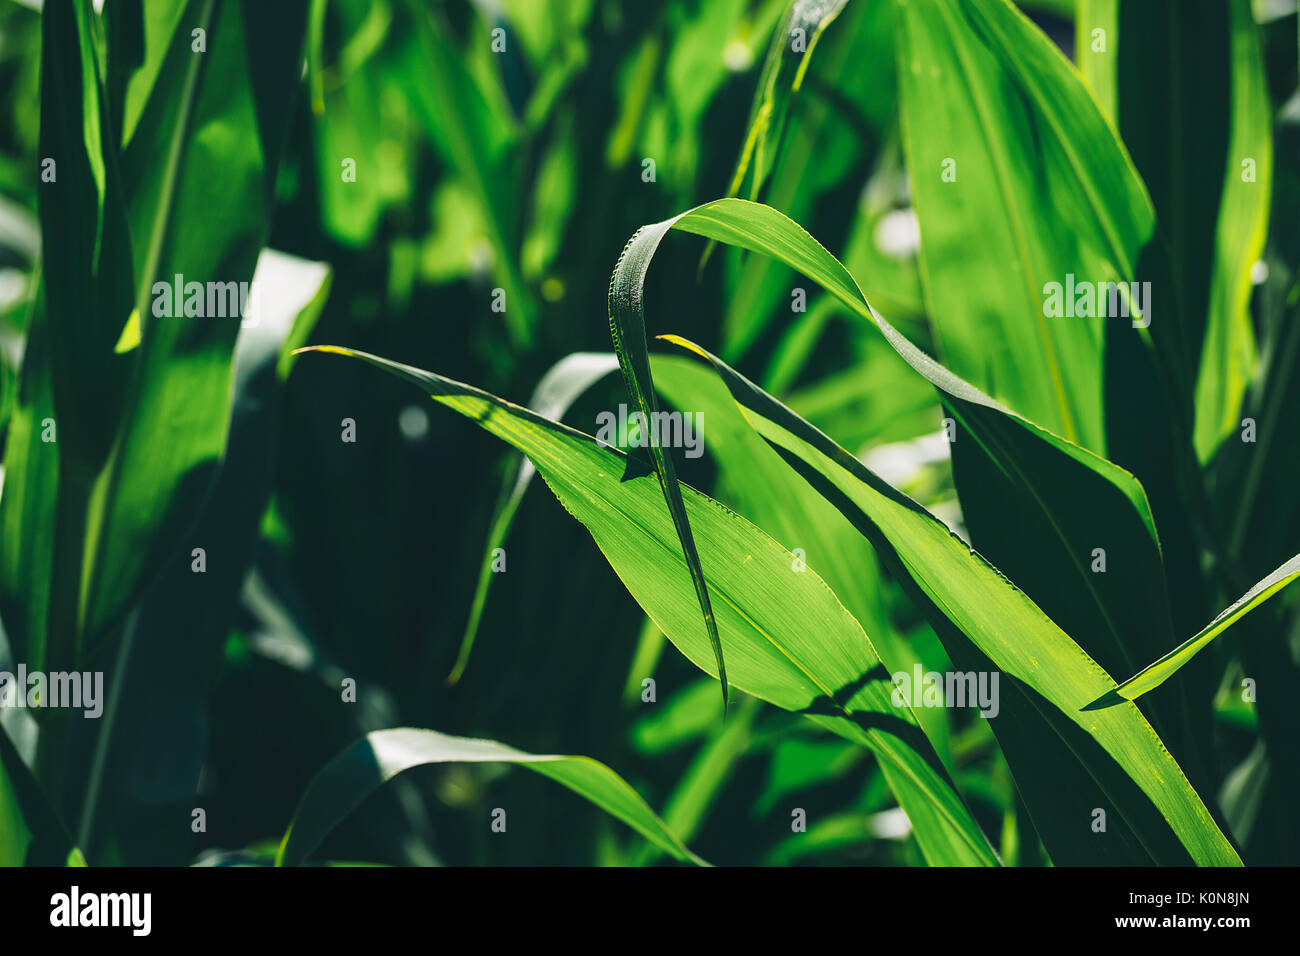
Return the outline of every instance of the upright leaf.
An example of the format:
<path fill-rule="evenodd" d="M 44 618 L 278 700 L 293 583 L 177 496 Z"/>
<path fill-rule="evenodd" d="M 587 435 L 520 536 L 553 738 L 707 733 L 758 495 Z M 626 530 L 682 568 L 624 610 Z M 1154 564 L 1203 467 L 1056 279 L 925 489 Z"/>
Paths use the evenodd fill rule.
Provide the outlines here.
<path fill-rule="evenodd" d="M 793 0 L 773 35 L 751 107 L 745 140 L 736 163 L 727 195 L 738 195 L 745 181 L 749 182 L 749 198 L 756 200 L 778 155 L 792 99 L 799 92 L 814 51 L 823 33 L 840 14 L 848 0 Z"/>
<path fill-rule="evenodd" d="M 259 304 L 258 320 L 241 327 L 235 351 L 235 366 L 228 438 L 218 474 L 179 560 L 172 561 L 141 599 L 139 616 L 131 635 L 131 670 L 110 684 L 110 696 L 121 701 L 99 723 L 114 743 L 112 767 L 97 768 L 83 786 L 96 794 L 83 811 L 84 831 L 78 840 L 94 861 L 109 820 L 121 819 L 122 807 L 190 799 L 196 793 L 205 759 L 209 699 L 238 603 L 238 597 L 254 553 L 278 462 L 276 442 L 281 428 L 283 391 L 290 367 L 291 349 L 306 339 L 324 305 L 331 279 L 330 267 L 266 249 L 259 258 L 253 281 L 254 298 Z M 195 574 L 196 549 L 202 553 L 203 573 Z M 156 768 L 146 776 L 133 771 L 150 764 Z"/>
<path fill-rule="evenodd" d="M 1273 156 L 1272 110 L 1266 81 L 1261 45 L 1249 0 L 1230 0 L 1231 69 L 1231 123 L 1228 146 L 1228 157 L 1216 230 L 1209 312 L 1196 387 L 1195 447 L 1202 460 L 1208 459 L 1226 435 L 1238 428 L 1241 403 L 1254 370 L 1256 351 L 1249 307 L 1253 269 L 1263 250 L 1269 215 Z"/>
<path fill-rule="evenodd" d="M 133 387 L 107 463 L 97 477 L 88 512 L 81 628 L 90 641 L 123 616 L 153 573 L 176 552 L 210 484 L 227 437 L 233 350 L 242 319 L 227 313 L 230 289 L 247 289 L 269 228 L 273 185 L 293 94 L 299 79 L 307 3 L 297 1 L 263 9 L 245 3 L 191 4 L 186 13 L 206 35 L 206 53 L 193 50 L 190 32 L 182 27 L 165 58 L 158 81 L 122 160 L 129 194 L 132 242 L 139 255 L 135 304 L 141 339 L 133 349 L 129 332 L 122 345 L 133 368 Z M 202 314 L 194 316 L 190 307 L 195 287 L 203 298 Z M 190 225 L 201 218 L 209 227 L 199 232 Z M 220 151 L 207 147 L 209 140 L 224 144 Z M 179 316 L 174 309 L 178 299 L 185 304 Z"/>
<path fill-rule="evenodd" d="M 1149 200 L 1118 139 L 1076 73 L 1050 40 L 1006 0 L 899 0 L 895 4 L 902 125 L 916 212 L 920 222 L 922 275 L 926 302 L 942 359 L 957 373 L 1058 435 L 1103 455 L 1106 447 L 1102 415 L 1102 320 L 1097 306 L 1056 315 L 1047 284 L 1057 283 L 1057 302 L 1072 295 L 1074 283 L 1132 282 L 1138 250 L 1154 224 Z"/>

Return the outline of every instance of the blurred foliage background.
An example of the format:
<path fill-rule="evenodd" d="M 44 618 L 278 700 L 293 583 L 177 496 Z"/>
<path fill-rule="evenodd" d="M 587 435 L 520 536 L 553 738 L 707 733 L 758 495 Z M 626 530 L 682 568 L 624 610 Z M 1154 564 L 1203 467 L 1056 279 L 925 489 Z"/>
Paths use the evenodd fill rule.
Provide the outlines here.
<path fill-rule="evenodd" d="M 145 690 L 115 752 L 106 861 L 168 865 L 266 858 L 310 777 L 362 732 L 401 725 L 493 738 L 531 752 L 589 754 L 619 771 L 702 857 L 719 863 L 920 864 L 922 859 L 870 753 L 795 716 L 745 698 L 723 723 L 716 685 L 663 642 L 578 523 L 544 490 L 527 494 L 506 544 L 507 573 L 495 575 L 472 656 L 460 681 L 449 684 L 478 580 L 489 523 L 511 460 L 490 437 L 358 362 L 297 362 L 273 421 L 271 493 L 236 603 L 178 623 L 219 631 L 220 662 L 186 699 Z M 606 299 L 610 270 L 635 229 L 731 191 L 768 47 L 787 0 L 445 0 L 313 0 L 308 9 L 303 80 L 289 114 L 268 247 L 330 266 L 334 276 L 311 341 L 344 344 L 475 384 L 524 405 L 549 366 L 573 351 L 610 351 Z M 877 335 L 783 265 L 727 249 L 681 240 L 665 244 L 647 291 L 652 316 L 713 349 L 944 519 L 961 527 L 936 395 Z M 900 133 L 893 4 L 855 0 L 823 35 L 787 111 L 779 149 L 757 161 L 741 189 L 786 212 L 841 257 L 885 315 L 924 349 L 934 350 L 918 269 L 918 238 Z M 319 858 L 398 864 L 650 863 L 644 842 L 573 794 L 531 774 L 498 766 L 455 765 L 414 771 L 368 800 L 320 849 Z M 36 214 L 41 26 L 37 4 L 5 1 L 0 7 L 0 395 L 8 418 L 41 251 Z M 980 823 L 1008 863 L 1046 862 L 986 721 L 959 709 L 941 714 L 944 759 Z M 1295 3 L 1257 3 L 1273 104 L 1279 111 L 1296 88 Z M 931 671 L 950 668 L 935 634 L 888 579 L 869 610 Z M 1251 759 L 1256 717 L 1224 695 L 1211 727 L 1233 767 Z M 1072 57 L 1076 14 L 1070 0 L 1020 5 Z M 579 398 L 565 420 L 590 432 L 595 414 L 627 400 L 614 374 Z M 707 457 L 682 463 L 681 479 L 727 502 L 735 500 Z M 1275 187 L 1291 221 L 1276 254 L 1295 267 L 1295 163 Z M 1260 840 L 1246 862 L 1296 858 L 1296 846 Z M 488 812 L 509 807 L 509 838 L 491 833 Z M 807 810 L 808 834 L 790 833 L 793 807 Z M 340 681 L 357 680 L 357 703 L 340 702 Z M 641 702 L 641 679 L 656 679 L 657 702 Z M 341 420 L 356 421 L 356 443 L 339 441 Z M 207 832 L 191 831 L 192 808 L 206 809 Z M 1192 631 L 1222 606 L 1207 598 Z M 807 311 L 792 311 L 794 289 L 806 289 Z M 505 290 L 506 311 L 493 310 L 493 290 Z M 16 717 L 5 715 L 12 738 L 24 739 Z"/>

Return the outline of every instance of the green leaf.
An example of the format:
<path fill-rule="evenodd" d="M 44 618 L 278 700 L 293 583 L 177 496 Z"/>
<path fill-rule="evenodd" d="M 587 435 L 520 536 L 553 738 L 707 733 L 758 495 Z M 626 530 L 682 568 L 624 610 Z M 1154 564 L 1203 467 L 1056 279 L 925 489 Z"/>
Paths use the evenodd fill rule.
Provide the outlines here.
<path fill-rule="evenodd" d="M 927 610 L 955 663 L 991 664 L 1010 677 L 1012 708 L 1038 712 L 1040 721 L 994 721 L 1003 747 L 1015 735 L 1009 758 L 1020 785 L 1038 788 L 1027 799 L 1040 830 L 1049 822 L 1057 826 L 1049 849 L 1058 861 L 1111 859 L 1156 861 L 1239 862 L 1201 800 L 1141 713 L 1132 708 L 1105 725 L 1081 709 L 1114 684 L 1106 672 L 1020 591 L 919 506 L 878 479 L 847 452 L 715 358 L 681 339 L 672 339 L 710 358 L 748 419 L 782 456 L 866 534 L 901 583 L 913 582 L 919 604 Z M 798 269 L 877 326 L 904 359 L 944 393 L 945 401 L 970 412 L 969 420 L 1025 432 L 1042 442 L 1038 452 L 1061 454 L 1107 478 L 1106 463 L 1008 411 L 925 355 L 873 311 L 846 270 L 805 231 L 773 209 L 731 198 L 706 204 L 671 220 L 641 229 L 632 241 L 644 261 L 671 227 L 774 256 Z M 1100 789 L 1123 823 L 1114 842 L 1097 841 L 1059 810 L 1061 777 L 1070 779 L 1067 801 Z M 1049 742 L 1053 748 L 1050 762 L 1040 748 Z M 1128 502 L 1141 517 L 1140 500 Z M 1098 688 L 1089 697 L 1082 688 Z M 1153 780 L 1152 767 L 1163 767 Z"/>
<path fill-rule="evenodd" d="M 807 563 L 831 588 L 883 652 L 882 632 L 888 631 L 893 644 L 892 630 L 883 607 L 882 587 L 873 555 L 849 521 L 789 469 L 788 465 L 749 427 L 728 393 L 709 370 L 686 358 L 659 354 L 651 360 L 655 387 L 682 413 L 698 414 L 707 425 L 706 451 L 718 466 L 719 477 L 714 496 L 747 518 L 792 552 L 797 548 Z M 900 670 L 890 654 L 885 654 L 892 671 Z"/>
<path fill-rule="evenodd" d="M 0 727 L 0 866 L 86 866 L 85 861 L 4 730 Z"/>
<path fill-rule="evenodd" d="M 1104 114 L 1113 125 L 1117 125 L 1118 98 L 1117 85 L 1119 0 L 1075 0 L 1074 7 L 1075 28 L 1075 60 L 1081 76 Z M 1148 3 L 1146 7 L 1154 7 L 1155 3 Z M 1144 62 L 1152 57 L 1143 57 Z"/>
<path fill-rule="evenodd" d="M 1151 281 L 1160 296 L 1149 335 L 1170 371 L 1173 406 L 1185 414 L 1191 400 L 1208 315 L 1210 278 L 1215 258 L 1215 221 L 1225 177 L 1229 120 L 1229 5 L 1220 0 L 1151 0 L 1138 4 L 1115 0 L 1085 0 L 1077 9 L 1078 58 L 1085 81 L 1104 104 L 1150 193 L 1158 224 L 1138 266 L 1139 278 Z M 1156 115 L 1169 117 L 1168 122 L 1151 122 Z M 1104 30 L 1104 36 L 1093 39 L 1094 30 Z"/>
<path fill-rule="evenodd" d="M 708 736 L 710 731 L 731 724 L 720 721 L 721 709 L 711 679 L 701 678 L 637 719 L 629 736 L 631 744 L 638 753 L 649 756 L 656 756 Z M 635 689 L 640 693 L 641 687 L 638 682 Z M 642 673 L 653 673 L 652 668 Z"/>
<path fill-rule="evenodd" d="M 762 183 L 746 192 L 747 198 L 762 200 L 798 220 L 814 214 L 828 194 L 843 187 L 865 162 L 871 162 L 879 141 L 890 135 L 896 120 L 896 85 L 893 58 L 892 13 L 887 4 L 866 2 L 849 4 L 817 44 L 815 58 L 810 50 L 803 55 L 803 91 L 796 94 L 790 87 L 798 70 L 787 24 L 775 32 L 770 58 L 779 54 L 785 67 L 772 88 L 774 103 L 772 114 L 787 113 L 784 135 L 776 136 L 771 124 L 762 150 L 768 170 Z M 789 309 L 790 270 L 764 257 L 738 257 L 726 263 L 727 296 L 723 325 L 726 354 L 733 359 L 753 346 L 774 318 Z M 865 229 L 863 248 L 868 255 L 874 250 L 874 230 Z M 765 79 L 756 92 L 755 112 L 761 109 Z M 743 184 L 737 180 L 727 194 L 738 195 Z M 914 257 L 908 263 L 920 292 Z"/>
<path fill-rule="evenodd" d="M 469 659 L 494 575 L 492 571 L 492 556 L 495 550 L 503 546 L 523 497 L 536 471 L 525 455 L 518 455 L 514 460 L 504 482 L 499 500 L 493 515 L 469 617 L 454 666 L 447 679 L 448 684 L 455 684 L 463 674 Z M 528 406 L 544 417 L 560 420 L 572 403 L 594 383 L 617 368 L 617 357 L 608 353 L 571 353 L 550 368 L 538 384 Z"/>
<path fill-rule="evenodd" d="M 187 283 L 250 283 L 270 225 L 269 202 L 287 117 L 298 84 L 306 13 L 305 1 L 269 7 L 255 25 L 247 22 L 241 4 L 204 5 L 197 12 L 197 27 L 208 30 L 207 52 L 194 53 L 188 43 L 172 45 L 123 161 L 123 178 L 130 201 L 131 236 L 138 253 L 135 306 L 142 322 L 141 345 L 122 358 L 132 367 L 133 383 L 107 460 L 95 477 L 87 514 L 81 589 L 81 630 L 91 644 L 123 616 L 161 565 L 176 553 L 209 488 L 227 438 L 233 351 L 242 320 L 234 317 L 161 317 L 154 313 L 160 297 L 169 298 L 177 274 Z M 227 214 L 206 220 L 213 227 L 197 231 L 191 224 L 219 205 Z M 204 147 L 209 140 L 227 144 L 221 151 Z"/>
<path fill-rule="evenodd" d="M 1300 413 L 1300 308 L 1277 307 L 1275 331 L 1242 414 L 1251 420 L 1254 440 L 1247 440 L 1244 427 L 1241 441 L 1227 441 L 1222 445 L 1211 470 L 1215 504 L 1224 524 L 1227 556 L 1240 566 L 1242 582 L 1258 576 L 1290 555 L 1300 534 L 1300 501 L 1294 493 L 1294 477 L 1300 467 L 1300 444 L 1291 439 L 1290 427 Z"/>
<path fill-rule="evenodd" d="M 1215 241 L 1209 312 L 1195 396 L 1196 412 L 1195 447 L 1202 460 L 1208 460 L 1225 436 L 1236 430 L 1242 401 L 1251 378 L 1257 357 L 1249 306 L 1252 283 L 1251 271 L 1263 251 L 1267 228 L 1272 184 L 1273 142 L 1272 113 L 1260 41 L 1249 0 L 1230 0 L 1231 73 L 1231 126 Z"/>
<path fill-rule="evenodd" d="M 123 147 L 133 139 L 147 104 L 154 94 L 163 72 L 168 55 L 177 44 L 189 47 L 192 41 L 190 31 L 197 26 L 196 18 L 204 0 L 123 0 L 106 6 L 103 13 L 108 41 L 108 91 L 115 113 L 115 127 Z M 188 21 L 184 33 L 180 33 L 183 21 Z"/>
<path fill-rule="evenodd" d="M 799 92 L 815 48 L 823 33 L 842 11 L 848 0 L 792 0 L 788 11 L 773 35 L 751 107 L 745 140 L 736 163 L 727 196 L 739 194 L 745 182 L 749 182 L 749 198 L 757 199 L 779 152 L 792 99 Z"/>
<path fill-rule="evenodd" d="M 1099 97 L 1148 188 L 1156 215 L 1156 230 L 1141 252 L 1134 279 L 1149 284 L 1155 298 L 1151 327 L 1141 331 L 1111 320 L 1105 327 L 1106 457 L 1136 474 L 1147 491 L 1161 535 L 1175 633 L 1191 633 L 1209 616 L 1211 591 L 1200 561 L 1200 550 L 1210 544 L 1200 469 L 1193 446 L 1193 395 L 1204 337 L 1215 248 L 1215 225 L 1225 172 L 1229 119 L 1228 8 L 1221 0 L 1152 0 L 1142 3 L 1090 0 L 1079 4 L 1076 22 L 1078 60 L 1086 82 Z M 1196 707 L 1187 715 L 1185 735 L 1209 754 L 1209 708 Z M 1200 686 L 1185 687 L 1194 700 L 1211 697 L 1216 676 L 1206 671 Z M 1162 428 L 1146 427 L 1154 419 L 1166 423 Z"/>
<path fill-rule="evenodd" d="M 759 702 L 751 697 L 740 702 L 732 719 L 723 724 L 713 723 L 711 732 L 679 779 L 665 805 L 664 816 L 667 826 L 686 840 L 693 839 L 710 810 L 716 802 L 720 792 L 749 747 L 754 733 L 753 724 L 759 712 Z M 653 847 L 645 847 L 635 860 L 638 865 L 648 865 L 660 855 Z"/>
<path fill-rule="evenodd" d="M 154 281 L 219 282 L 232 288 L 249 280 L 269 226 L 269 199 L 300 65 L 293 37 L 302 35 L 305 3 L 281 3 L 246 30 L 243 4 L 188 3 L 177 30 L 206 29 L 207 51 L 194 51 L 189 41 L 167 44 L 155 81 L 150 81 L 124 154 L 110 105 L 130 113 L 130 53 L 159 40 L 123 6 L 110 31 L 119 54 L 106 92 L 98 57 L 100 24 L 86 3 L 55 0 L 43 14 L 41 154 L 57 158 L 56 176 L 39 191 L 45 270 L 28 346 L 20 413 L 5 450 L 13 481 L 2 498 L 4 609 L 15 658 L 42 670 L 73 670 L 114 660 L 129 611 L 179 548 L 202 503 L 227 438 L 233 349 L 241 316 L 156 316 Z M 37 712 L 44 726 L 35 759 L 39 778 L 61 812 L 72 819 L 87 796 L 82 759 L 111 725 L 72 724 L 60 711 Z M 123 330 L 134 313 L 139 343 Z"/>
<path fill-rule="evenodd" d="M 1141 670 L 1120 685 L 1114 693 L 1127 700 L 1133 700 L 1158 686 L 1171 677 L 1201 650 L 1251 611 L 1268 600 L 1300 577 L 1300 553 L 1256 584 L 1201 631 L 1162 657 Z"/>
<path fill-rule="evenodd" d="M 1144 859 L 1148 862 L 1235 865 L 1240 862 L 1197 793 L 1136 707 L 1085 714 L 1084 706 L 1115 686 L 1114 681 L 1022 592 L 921 507 L 880 480 L 843 449 L 705 350 L 674 335 L 666 338 L 712 361 L 750 422 L 793 467 L 857 524 L 901 583 L 912 582 L 911 594 L 926 611 L 954 661 L 962 669 L 996 668 L 1003 676 L 1001 714 L 992 724 L 1038 826 L 1055 861 L 1073 863 Z M 1084 821 L 1090 808 L 1100 805 L 1090 796 L 1079 801 L 1080 786 L 1089 781 L 1115 815 L 1109 819 L 1110 840 L 1097 840 Z M 1036 712 L 1050 733 L 1028 726 L 1029 716 Z"/>
<path fill-rule="evenodd" d="M 332 759 L 314 778 L 303 795 L 281 843 L 276 862 L 278 866 L 299 865 L 341 821 L 369 795 L 401 772 L 423 765 L 453 762 L 518 764 L 558 782 L 627 824 L 652 844 L 679 860 L 707 866 L 676 837 L 636 792 L 613 770 L 590 757 L 528 754 L 494 741 L 450 736 L 430 730 L 401 728 L 372 732 Z"/>
<path fill-rule="evenodd" d="M 1048 283 L 1133 281 L 1137 252 L 1154 225 L 1147 193 L 1115 134 L 1077 74 L 1052 42 L 1006 0 L 896 0 L 899 83 L 903 137 L 921 237 L 922 276 L 927 307 L 942 359 L 957 373 L 1065 439 L 1104 454 L 1102 367 L 1104 322 L 1126 320 L 1048 316 Z"/>
<path fill-rule="evenodd" d="M 329 90 L 324 88 L 323 64 L 313 74 L 313 111 L 322 221 L 331 236 L 347 246 L 360 249 L 373 241 L 385 208 L 392 200 L 389 171 L 385 168 L 396 151 L 392 149 L 391 122 L 386 117 L 382 106 L 387 76 L 370 64 L 343 72 L 343 51 L 332 48 Z M 392 12 L 382 4 L 336 1 L 330 5 L 338 22 L 339 47 L 377 20 L 381 27 Z M 323 21 L 327 4 L 321 2 L 312 8 L 313 27 L 318 16 Z M 353 164 L 352 174 L 347 176 L 346 160 Z"/>
<path fill-rule="evenodd" d="M 819 282 L 858 315 L 876 323 L 894 350 L 937 389 L 955 420 L 954 467 L 966 517 L 976 545 L 1035 600 L 1062 627 L 1081 635 L 1084 649 L 1107 669 L 1130 673 L 1146 653 L 1153 655 L 1172 641 L 1158 540 L 1145 493 L 1131 474 L 1006 409 L 929 358 L 873 312 L 846 269 L 795 223 L 769 207 L 730 198 L 703 205 L 674 219 L 639 230 L 628 250 L 648 259 L 669 228 L 697 233 L 779 259 Z M 1091 570 L 1096 546 L 1120 564 L 1103 575 Z M 621 261 L 614 281 L 633 282 Z M 827 580 L 838 592 L 843 579 L 834 574 Z M 634 318 L 640 329 L 644 321 L 639 312 Z M 824 525 L 812 519 L 799 524 Z"/>
<path fill-rule="evenodd" d="M 909 643 L 898 634 L 885 608 L 885 583 L 874 553 L 851 523 L 791 469 L 747 423 L 714 373 L 699 364 L 679 356 L 653 356 L 651 363 L 656 387 L 675 408 L 701 416 L 707 427 L 707 452 L 718 465 L 719 477 L 717 497 L 793 552 L 797 547 L 801 561 L 821 577 L 868 634 L 890 673 L 911 673 L 919 658 Z M 947 715 L 937 709 L 923 708 L 916 714 L 932 743 L 946 738 Z"/>
<path fill-rule="evenodd" d="M 482 212 L 493 254 L 492 271 L 506 294 L 505 318 L 511 341 L 519 348 L 527 345 L 534 339 L 535 303 L 518 269 L 518 240 L 513 231 L 517 211 L 507 185 L 513 180 L 511 151 L 516 129 L 513 118 L 495 114 L 487 96 L 449 39 L 440 12 L 428 9 L 426 4 L 411 2 L 416 28 L 400 73 L 414 112 L 424 124 L 431 140 L 468 188 Z"/>
<path fill-rule="evenodd" d="M 0 616 L 16 659 L 27 661 L 36 670 L 36 660 L 44 660 L 43 649 L 48 629 L 55 545 L 50 529 L 56 526 L 59 484 L 59 444 L 42 440 L 42 435 L 58 436 L 52 389 L 47 323 L 42 319 L 44 294 L 39 291 L 29 321 L 17 397 L 6 434 L 2 493 L 0 497 Z"/>
<path fill-rule="evenodd" d="M 103 820 L 121 817 L 98 804 L 101 799 L 154 804 L 191 797 L 197 790 L 204 759 L 208 701 L 234 617 L 239 593 L 254 553 L 278 462 L 277 442 L 282 422 L 282 400 L 292 347 L 308 336 L 325 303 L 331 283 L 331 268 L 268 249 L 259 257 L 251 294 L 259 307 L 257 319 L 241 328 L 236 346 L 229 435 L 216 479 L 189 536 L 204 551 L 205 573 L 194 574 L 190 548 L 169 564 L 141 599 L 138 619 L 129 633 L 131 669 L 109 684 L 110 703 L 100 727 L 102 748 L 112 739 L 117 765 L 96 764 L 83 787 L 89 795 L 84 810 L 79 842 L 96 862 Z M 124 770 L 148 764 L 158 768 L 145 779 Z M 103 789 L 104 776 L 112 776 L 112 786 Z"/>
<path fill-rule="evenodd" d="M 131 246 L 119 172 L 99 70 L 92 15 L 88 5 L 61 0 L 48 5 L 42 16 L 41 155 L 55 158 L 54 181 L 40 183 L 38 198 L 42 235 L 42 279 L 23 376 L 23 387 L 6 463 L 14 468 L 15 486 L 5 488 L 6 528 L 15 534 L 6 540 L 5 573 L 11 606 L 5 619 L 16 658 L 35 668 L 70 665 L 78 637 L 78 595 L 85 499 L 108 451 L 128 390 L 128 368 L 113 356 L 113 345 L 132 307 L 133 285 Z M 18 591 L 29 553 L 36 564 L 29 592 Z M 30 479 L 57 474 L 57 480 L 41 488 L 27 484 Z"/>
<path fill-rule="evenodd" d="M 687 515 L 700 536 L 710 588 L 718 595 L 717 628 L 728 644 L 732 686 L 784 709 L 803 714 L 840 735 L 872 749 L 899 800 L 911 818 L 926 859 L 938 865 L 994 864 L 997 859 L 952 785 L 910 709 L 893 704 L 891 679 L 867 635 L 813 570 L 795 573 L 792 554 L 745 519 L 692 488 L 678 485 Z M 422 387 L 435 399 L 527 454 L 562 505 L 585 525 L 633 597 L 680 651 L 700 669 L 716 675 L 716 660 L 709 637 L 702 632 L 677 528 L 662 505 L 663 494 L 646 474 L 623 481 L 627 457 L 596 439 L 467 385 L 384 359 L 330 345 L 312 349 L 360 358 Z"/>
<path fill-rule="evenodd" d="M 608 307 L 611 334 L 627 390 L 634 404 L 633 411 L 641 415 L 651 463 L 682 546 L 715 659 L 725 713 L 728 699 L 728 684 L 721 642 L 704 575 L 678 484 L 673 462 L 660 445 L 657 430 L 646 427 L 658 417 L 658 402 L 651 383 L 642 296 L 645 274 L 662 234 L 651 229 L 640 231 L 629 240 L 615 267 L 609 288 Z"/>

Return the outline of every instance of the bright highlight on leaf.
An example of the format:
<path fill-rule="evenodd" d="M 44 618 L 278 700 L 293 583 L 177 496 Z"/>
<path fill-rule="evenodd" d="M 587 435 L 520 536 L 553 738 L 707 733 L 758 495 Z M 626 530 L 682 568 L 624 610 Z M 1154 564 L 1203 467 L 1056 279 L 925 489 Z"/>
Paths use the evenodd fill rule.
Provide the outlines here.
<path fill-rule="evenodd" d="M 1219 615 L 1200 632 L 1123 682 L 1115 691 L 1120 697 L 1133 700 L 1159 686 L 1171 677 L 1205 647 L 1257 607 L 1280 593 L 1300 576 L 1300 553 L 1255 585 L 1245 594 Z"/>
<path fill-rule="evenodd" d="M 308 787 L 280 844 L 276 865 L 289 866 L 301 864 L 339 822 L 375 790 L 406 770 L 429 764 L 461 762 L 498 762 L 520 765 L 562 784 L 635 830 L 654 846 L 683 862 L 708 865 L 685 846 L 620 776 L 603 764 L 588 757 L 527 754 L 495 741 L 451 736 L 428 730 L 402 728 L 373 732 L 335 757 L 320 771 Z"/>
<path fill-rule="evenodd" d="M 1300 101 L 1295 0 L 274 0 L 24 0 L 0 6 L 0 862 L 0 866 L 620 866 L 723 865 L 1042 867 L 1045 899 L 1068 867 L 1294 866 L 1300 859 L 1300 590 L 1300 441 Z M 1087 922 L 1087 894 L 1054 893 L 1062 926 Z"/>

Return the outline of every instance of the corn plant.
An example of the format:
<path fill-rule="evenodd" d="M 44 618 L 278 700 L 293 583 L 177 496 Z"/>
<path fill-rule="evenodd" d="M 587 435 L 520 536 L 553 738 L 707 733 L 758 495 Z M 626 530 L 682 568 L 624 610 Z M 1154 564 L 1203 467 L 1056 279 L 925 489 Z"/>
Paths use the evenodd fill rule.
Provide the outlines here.
<path fill-rule="evenodd" d="M 0 671 L 104 678 L 94 720 L 15 679 L 0 718 L 0 862 L 488 862 L 1228 866 L 1300 860 L 1297 657 L 1300 514 L 1292 495 L 1300 355 L 1297 12 L 1232 0 L 765 0 L 676 0 L 655 10 L 603 0 L 541 4 L 173 1 L 46 2 L 39 18 L 39 137 L 29 148 L 39 248 L 27 254 L 27 291 L 4 317 L 21 349 L 7 393 L 0 517 Z"/>

